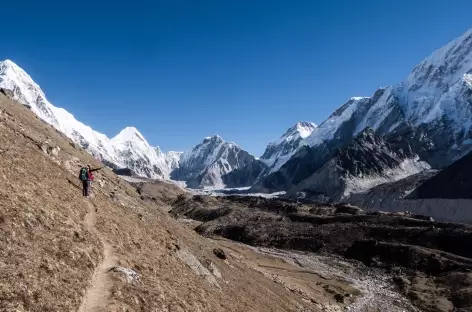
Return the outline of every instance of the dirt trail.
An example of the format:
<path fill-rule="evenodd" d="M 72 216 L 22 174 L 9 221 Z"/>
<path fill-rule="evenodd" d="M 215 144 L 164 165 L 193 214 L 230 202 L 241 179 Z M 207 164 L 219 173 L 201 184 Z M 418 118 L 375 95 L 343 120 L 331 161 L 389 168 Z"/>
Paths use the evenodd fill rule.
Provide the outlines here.
<path fill-rule="evenodd" d="M 85 217 L 84 222 L 85 225 L 88 230 L 98 236 L 103 246 L 103 258 L 101 263 L 96 268 L 92 278 L 92 282 L 84 297 L 78 312 L 98 312 L 105 311 L 108 304 L 108 300 L 110 296 L 110 291 L 112 284 L 110 279 L 107 274 L 108 270 L 116 265 L 116 258 L 113 252 L 113 248 L 112 247 L 95 227 L 96 219 L 96 211 L 94 205 L 89 201 L 87 201 L 89 210 Z"/>

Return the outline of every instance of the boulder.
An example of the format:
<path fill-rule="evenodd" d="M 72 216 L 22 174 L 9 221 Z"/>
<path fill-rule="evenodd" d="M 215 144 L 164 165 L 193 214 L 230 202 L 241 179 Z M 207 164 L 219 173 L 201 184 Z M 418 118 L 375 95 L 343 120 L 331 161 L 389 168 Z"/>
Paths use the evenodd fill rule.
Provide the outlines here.
<path fill-rule="evenodd" d="M 356 215 L 360 214 L 364 211 L 360 208 L 355 206 L 353 206 L 349 204 L 342 203 L 337 205 L 336 204 L 336 209 L 335 213 L 343 213 L 347 214 Z"/>
<path fill-rule="evenodd" d="M 220 248 L 217 248 L 213 249 L 213 251 L 214 255 L 220 259 L 225 260 L 227 257 L 224 251 Z"/>
<path fill-rule="evenodd" d="M 1 88 L 0 89 L 0 93 L 1 93 L 8 97 L 9 98 L 13 99 L 14 95 L 13 91 L 7 89 Z"/>

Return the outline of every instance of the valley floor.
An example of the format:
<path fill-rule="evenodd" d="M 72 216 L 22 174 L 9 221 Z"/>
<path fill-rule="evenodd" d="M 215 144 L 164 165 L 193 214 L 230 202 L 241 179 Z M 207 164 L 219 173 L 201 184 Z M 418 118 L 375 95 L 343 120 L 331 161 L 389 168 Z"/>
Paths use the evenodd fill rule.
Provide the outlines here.
<path fill-rule="evenodd" d="M 178 197 L 169 212 L 202 235 L 210 238 L 221 237 L 252 246 L 246 247 L 231 242 L 218 240 L 223 245 L 240 255 L 247 263 L 291 288 L 306 291 L 309 280 L 337 298 L 341 307 L 357 311 L 376 311 L 380 309 L 390 311 L 424 311 L 429 312 L 472 311 L 472 226 L 452 223 L 435 222 L 428 217 L 406 213 L 366 212 L 359 208 L 344 204 L 332 205 L 298 204 L 288 200 L 232 196 L 217 197 L 211 196 Z M 320 280 L 336 281 L 345 285 L 334 291 Z M 265 256 L 274 256 L 285 261 L 283 265 L 273 261 L 269 264 L 265 263 Z M 246 251 L 248 247 L 259 255 L 254 256 Z M 306 274 L 314 275 L 307 279 Z M 346 284 L 352 289 L 347 291 Z"/>
<path fill-rule="evenodd" d="M 235 257 L 250 267 L 301 296 L 305 300 L 317 305 L 322 309 L 332 311 L 371 312 L 384 311 L 399 312 L 406 311 L 410 312 L 418 311 L 407 298 L 399 292 L 392 279 L 381 270 L 370 268 L 360 263 L 336 257 L 322 256 L 314 253 L 267 248 L 253 247 L 221 238 L 214 238 L 219 244 L 223 246 Z"/>

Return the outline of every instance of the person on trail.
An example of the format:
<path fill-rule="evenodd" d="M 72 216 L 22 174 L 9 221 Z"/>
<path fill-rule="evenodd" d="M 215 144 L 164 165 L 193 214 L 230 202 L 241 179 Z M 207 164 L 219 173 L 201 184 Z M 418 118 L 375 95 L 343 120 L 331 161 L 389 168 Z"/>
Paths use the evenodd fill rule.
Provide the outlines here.
<path fill-rule="evenodd" d="M 94 169 L 93 170 L 89 164 L 87 167 L 82 167 L 80 170 L 79 174 L 79 178 L 82 182 L 83 186 L 83 196 L 88 197 L 90 194 L 91 184 L 94 179 L 93 171 L 97 171 L 103 169 L 103 167 Z"/>

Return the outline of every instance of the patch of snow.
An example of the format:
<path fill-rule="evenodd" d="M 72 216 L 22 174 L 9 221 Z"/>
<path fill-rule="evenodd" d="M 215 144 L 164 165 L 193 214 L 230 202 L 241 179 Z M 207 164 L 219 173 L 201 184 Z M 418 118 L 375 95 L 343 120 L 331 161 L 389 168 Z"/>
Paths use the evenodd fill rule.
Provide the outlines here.
<path fill-rule="evenodd" d="M 352 98 L 349 100 L 355 101 L 359 101 L 363 99 L 370 98 L 368 97 L 351 97 Z"/>
<path fill-rule="evenodd" d="M 183 154 L 183 152 L 170 151 L 164 154 L 166 164 L 170 171 L 180 167 L 180 160 Z"/>

